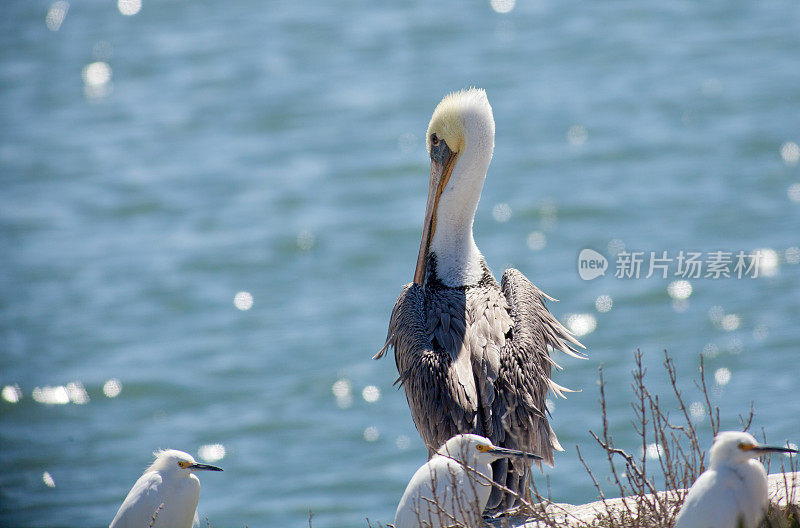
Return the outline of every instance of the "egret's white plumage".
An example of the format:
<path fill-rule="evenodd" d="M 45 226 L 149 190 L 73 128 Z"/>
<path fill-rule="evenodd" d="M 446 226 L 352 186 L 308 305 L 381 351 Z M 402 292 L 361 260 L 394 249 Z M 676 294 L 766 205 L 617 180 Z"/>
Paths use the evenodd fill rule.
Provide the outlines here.
<path fill-rule="evenodd" d="M 197 463 L 191 455 L 177 450 L 165 450 L 154 453 L 156 459 L 136 482 L 120 507 L 109 528 L 147 528 L 151 526 L 152 518 L 157 516 L 152 528 L 190 528 L 197 520 L 197 508 L 199 497 L 200 481 L 192 472 L 199 470 L 223 471 L 218 467 Z"/>
<path fill-rule="evenodd" d="M 394 523 L 395 528 L 437 528 L 455 525 L 470 527 L 481 526 L 482 513 L 492 492 L 492 470 L 490 464 L 499 458 L 510 457 L 533 460 L 541 457 L 519 451 L 497 447 L 487 438 L 472 434 L 459 434 L 448 440 L 428 462 L 418 469 L 410 481 L 399 503 Z"/>
<path fill-rule="evenodd" d="M 766 473 L 763 465 L 754 458 L 768 452 L 797 452 L 788 448 L 761 446 L 752 435 L 742 432 L 722 432 L 716 436 L 710 452 L 711 461 L 710 466 L 693 484 L 676 519 L 676 528 L 756 528 L 762 520 L 769 505 Z"/>

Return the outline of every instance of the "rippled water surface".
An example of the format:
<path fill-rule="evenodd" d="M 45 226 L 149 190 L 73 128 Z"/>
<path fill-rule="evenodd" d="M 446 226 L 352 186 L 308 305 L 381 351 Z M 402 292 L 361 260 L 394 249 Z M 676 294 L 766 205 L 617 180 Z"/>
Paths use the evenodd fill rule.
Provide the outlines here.
<path fill-rule="evenodd" d="M 389 521 L 409 477 L 426 458 L 390 359 L 369 359 L 383 343 L 390 311 L 400 287 L 412 278 L 429 178 L 423 136 L 433 108 L 445 92 L 473 85 L 487 89 L 497 126 L 496 149 L 475 222 L 476 240 L 497 276 L 511 264 L 560 301 L 551 310 L 580 334 L 590 353 L 587 362 L 563 358 L 557 383 L 584 391 L 553 401 L 553 426 L 567 450 L 546 473 L 556 500 L 589 501 L 596 495 L 576 456 L 576 444 L 603 476 L 603 459 L 587 432 L 600 426 L 596 381 L 601 363 L 608 383 L 610 423 L 621 446 L 636 451 L 629 401 L 633 349 L 642 349 L 654 391 L 667 391 L 659 365 L 666 347 L 676 360 L 688 401 L 698 399 L 691 380 L 705 350 L 712 396 L 729 428 L 754 400 L 757 427 L 773 442 L 800 441 L 798 340 L 800 312 L 800 6 L 795 2 L 586 2 L 560 1 L 426 2 L 84 1 L 9 1 L 0 10 L 0 404 L 0 524 L 23 527 L 106 526 L 155 448 L 180 448 L 226 468 L 223 474 L 204 474 L 199 514 L 214 526 L 305 526 L 311 509 L 314 527 L 349 527 Z M 675 277 L 614 278 L 615 254 L 622 249 L 659 253 L 765 250 L 767 264 L 758 278 L 682 279 Z M 585 282 L 577 275 L 577 254 L 591 247 L 612 260 L 605 276 Z"/>

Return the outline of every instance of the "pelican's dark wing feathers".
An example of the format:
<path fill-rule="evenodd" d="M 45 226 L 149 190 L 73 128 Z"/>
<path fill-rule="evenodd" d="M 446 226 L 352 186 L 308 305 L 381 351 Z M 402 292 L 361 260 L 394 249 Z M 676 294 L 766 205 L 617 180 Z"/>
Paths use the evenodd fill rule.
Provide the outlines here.
<path fill-rule="evenodd" d="M 509 305 L 513 324 L 511 338 L 507 340 L 501 357 L 500 388 L 506 414 L 506 431 L 514 436 L 519 448 L 538 454 L 547 465 L 553 466 L 553 450 L 562 450 L 546 416 L 546 398 L 548 389 L 561 396 L 567 390 L 550 379 L 552 366 L 560 368 L 549 355 L 548 348 L 556 349 L 575 357 L 585 357 L 576 349 L 584 347 L 572 335 L 547 309 L 544 304 L 545 299 L 553 300 L 534 285 L 518 270 L 510 268 L 502 276 L 501 289 Z"/>
<path fill-rule="evenodd" d="M 379 359 L 390 345 L 395 351 L 395 358 L 399 375 L 398 381 L 403 385 L 415 424 L 431 456 L 446 440 L 459 433 L 473 430 L 477 407 L 475 382 L 470 365 L 469 355 L 463 351 L 458 338 L 452 332 L 463 332 L 463 317 L 438 307 L 426 311 L 423 288 L 419 284 L 411 283 L 403 287 L 392 311 L 386 343 L 375 357 Z"/>

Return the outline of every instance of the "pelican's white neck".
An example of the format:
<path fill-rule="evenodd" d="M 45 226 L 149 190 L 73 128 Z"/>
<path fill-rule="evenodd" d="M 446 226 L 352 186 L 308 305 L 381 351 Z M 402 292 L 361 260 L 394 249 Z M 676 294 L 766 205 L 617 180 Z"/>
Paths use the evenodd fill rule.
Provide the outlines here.
<path fill-rule="evenodd" d="M 493 150 L 494 131 L 492 126 L 491 134 L 485 134 L 475 138 L 466 137 L 466 147 L 456 162 L 449 182 L 442 193 L 438 206 L 435 231 L 431 243 L 430 251 L 436 255 L 437 270 L 437 278 L 446 285 L 453 287 L 476 284 L 484 277 L 483 257 L 474 241 L 473 232 L 473 222 Z M 464 126 L 467 131 L 472 127 Z"/>

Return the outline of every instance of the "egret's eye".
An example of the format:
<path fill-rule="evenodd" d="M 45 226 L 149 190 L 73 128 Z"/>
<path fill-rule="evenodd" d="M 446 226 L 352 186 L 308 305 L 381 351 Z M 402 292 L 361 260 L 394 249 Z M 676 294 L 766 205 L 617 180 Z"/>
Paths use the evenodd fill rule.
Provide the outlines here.
<path fill-rule="evenodd" d="M 436 133 L 435 133 L 431 135 L 431 142 L 433 146 L 438 146 L 440 140 Z"/>
<path fill-rule="evenodd" d="M 738 448 L 744 451 L 748 451 L 754 449 L 755 445 L 747 443 L 738 443 Z"/>
<path fill-rule="evenodd" d="M 186 468 L 190 465 L 189 462 L 184 461 L 180 461 L 179 463 L 178 461 L 178 466 L 185 469 Z"/>
<path fill-rule="evenodd" d="M 476 447 L 477 450 L 481 452 L 485 452 L 489 450 L 489 446 L 482 444 L 478 444 Z"/>

